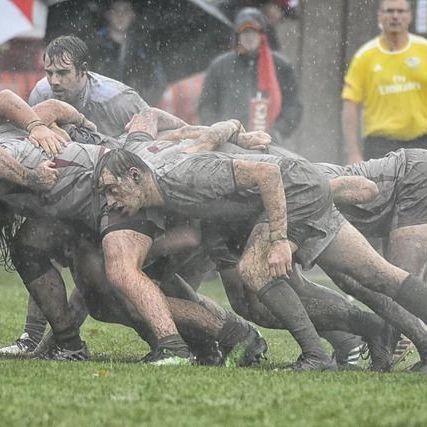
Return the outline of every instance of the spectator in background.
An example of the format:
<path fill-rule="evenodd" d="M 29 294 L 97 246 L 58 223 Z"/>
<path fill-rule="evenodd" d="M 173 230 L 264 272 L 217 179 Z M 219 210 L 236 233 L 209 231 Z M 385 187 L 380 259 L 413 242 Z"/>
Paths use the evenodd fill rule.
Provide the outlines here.
<path fill-rule="evenodd" d="M 298 98 L 298 90 L 294 72 L 290 64 L 280 55 L 270 50 L 265 32 L 266 28 L 265 18 L 259 10 L 254 8 L 244 8 L 238 14 L 235 20 L 235 32 L 236 36 L 235 49 L 216 58 L 208 67 L 199 103 L 199 114 L 202 124 L 211 124 L 218 121 L 233 118 L 240 120 L 247 130 L 266 130 L 272 135 L 274 144 L 286 146 L 285 140 L 292 134 L 298 125 L 301 117 L 302 108 Z"/>
<path fill-rule="evenodd" d="M 156 56 L 148 32 L 139 31 L 136 24 L 136 14 L 131 1 L 125 0 L 113 0 L 105 14 L 106 24 L 99 29 L 96 36 L 90 46 L 93 58 L 93 69 L 101 74 L 123 82 L 132 87 L 146 99 L 148 103 L 153 105 L 157 104 L 166 85 L 166 76 L 161 63 Z"/>
<path fill-rule="evenodd" d="M 410 34 L 408 30 L 412 17 L 409 0 L 382 0 L 379 5 L 378 18 L 381 34 L 361 47 L 352 60 L 346 76 L 342 96 L 343 100 L 342 119 L 343 134 L 347 149 L 349 163 L 383 157 L 386 153 L 402 148 L 427 148 L 427 39 Z M 363 106 L 363 148 L 359 144 L 359 131 Z"/>
<path fill-rule="evenodd" d="M 276 28 L 282 21 L 285 16 L 285 14 L 289 7 L 289 0 L 271 0 L 266 2 L 261 6 L 261 10 L 265 17 L 267 22 L 267 29 L 266 31 L 268 39 L 269 44 L 272 50 L 279 51 L 281 47 L 277 35 Z"/>

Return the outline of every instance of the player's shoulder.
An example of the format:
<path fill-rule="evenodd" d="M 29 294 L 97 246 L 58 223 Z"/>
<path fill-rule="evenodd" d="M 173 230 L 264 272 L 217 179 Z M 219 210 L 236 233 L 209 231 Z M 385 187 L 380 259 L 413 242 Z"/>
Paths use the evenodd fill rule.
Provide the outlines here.
<path fill-rule="evenodd" d="M 91 101 L 99 103 L 106 103 L 121 96 L 126 97 L 130 96 L 139 97 L 139 95 L 131 88 L 123 83 L 105 76 L 93 72 L 89 72 L 88 74 L 90 89 L 88 94 Z"/>
<path fill-rule="evenodd" d="M 424 37 L 418 35 L 412 34 L 409 35 L 411 44 L 415 46 L 426 47 L 427 47 L 427 39 Z"/>
<path fill-rule="evenodd" d="M 52 92 L 51 87 L 46 77 L 44 77 L 37 82 L 33 90 L 34 91 L 40 96 L 41 96 L 47 99 L 53 97 L 53 93 Z"/>
<path fill-rule="evenodd" d="M 361 46 L 356 52 L 354 56 L 355 59 L 359 59 L 364 57 L 370 55 L 374 54 L 379 51 L 379 37 L 370 40 Z"/>

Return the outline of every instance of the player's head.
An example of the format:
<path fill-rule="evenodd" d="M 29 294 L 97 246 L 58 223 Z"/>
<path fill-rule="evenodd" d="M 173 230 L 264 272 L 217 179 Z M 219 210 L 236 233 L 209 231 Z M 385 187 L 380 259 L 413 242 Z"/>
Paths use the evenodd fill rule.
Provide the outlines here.
<path fill-rule="evenodd" d="M 111 3 L 109 8 L 106 12 L 105 17 L 111 29 L 115 31 L 126 32 L 135 20 L 136 16 L 131 0 L 113 0 Z"/>
<path fill-rule="evenodd" d="M 266 31 L 266 22 L 264 16 L 257 8 L 248 7 L 239 11 L 234 22 L 234 29 L 236 34 L 237 48 L 242 54 L 257 52 L 261 42 L 261 34 Z"/>
<path fill-rule="evenodd" d="M 106 197 L 109 208 L 124 210 L 128 215 L 133 215 L 142 207 L 142 203 L 144 199 L 143 176 L 150 170 L 140 157 L 133 153 L 122 149 L 114 149 L 105 153 L 99 161 L 95 169 L 94 176 L 94 182 L 97 193 L 102 194 Z"/>
<path fill-rule="evenodd" d="M 410 4 L 408 0 L 382 0 L 379 5 L 378 14 L 378 23 L 383 33 L 388 34 L 396 34 L 407 33 L 412 20 L 412 16 Z"/>
<path fill-rule="evenodd" d="M 60 36 L 49 43 L 44 54 L 44 66 L 47 78 L 53 92 L 55 98 L 68 102 L 73 104 L 85 85 L 87 80 L 87 76 L 89 52 L 88 48 L 85 42 L 79 38 L 74 36 Z"/>

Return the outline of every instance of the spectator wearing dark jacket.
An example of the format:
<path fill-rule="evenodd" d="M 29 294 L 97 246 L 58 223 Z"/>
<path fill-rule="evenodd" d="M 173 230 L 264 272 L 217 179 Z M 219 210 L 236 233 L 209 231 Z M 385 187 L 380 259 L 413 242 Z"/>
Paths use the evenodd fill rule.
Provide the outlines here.
<path fill-rule="evenodd" d="M 166 76 L 161 62 L 158 58 L 148 31 L 143 31 L 136 26 L 136 14 L 130 0 L 113 0 L 105 15 L 106 24 L 98 29 L 96 36 L 90 44 L 93 68 L 96 72 L 122 82 L 135 89 L 151 105 L 157 104 L 166 86 Z"/>
<path fill-rule="evenodd" d="M 265 19 L 259 10 L 254 8 L 245 8 L 238 13 L 235 22 L 236 41 L 234 50 L 219 56 L 212 62 L 208 68 L 199 104 L 199 113 L 202 124 L 211 124 L 218 121 L 234 118 L 240 120 L 248 130 L 265 130 L 271 133 L 276 144 L 286 146 L 285 139 L 292 135 L 300 121 L 302 109 L 298 96 L 298 87 L 292 66 L 278 53 L 272 52 L 268 44 L 265 32 Z"/>

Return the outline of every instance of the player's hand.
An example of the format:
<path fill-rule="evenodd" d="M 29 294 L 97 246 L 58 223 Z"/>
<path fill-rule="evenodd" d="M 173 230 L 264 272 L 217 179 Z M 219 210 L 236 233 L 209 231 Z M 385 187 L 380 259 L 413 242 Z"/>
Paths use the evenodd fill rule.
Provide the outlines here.
<path fill-rule="evenodd" d="M 71 141 L 71 137 L 70 136 L 65 129 L 64 129 L 60 127 L 54 122 L 49 127 L 55 134 L 61 136 L 65 141 L 69 142 Z"/>
<path fill-rule="evenodd" d="M 85 117 L 83 116 L 81 121 L 80 126 L 88 129 L 95 132 L 97 131 L 97 126 L 92 122 Z"/>
<path fill-rule="evenodd" d="M 271 243 L 270 249 L 268 257 L 268 261 L 270 272 L 272 278 L 284 277 L 288 278 L 290 273 L 292 272 L 292 252 L 288 240 L 278 240 Z"/>
<path fill-rule="evenodd" d="M 47 191 L 54 187 L 57 181 L 58 177 L 58 171 L 55 167 L 55 163 L 51 161 L 47 160 L 39 164 L 38 167 L 30 171 L 27 178 L 27 186 L 34 191 L 42 192 L 43 191 Z"/>
<path fill-rule="evenodd" d="M 267 146 L 271 144 L 271 136 L 263 131 L 252 131 L 254 132 L 239 133 L 237 143 L 240 147 L 251 150 L 264 150 Z"/>
<path fill-rule="evenodd" d="M 151 108 L 148 108 L 141 113 L 135 114 L 132 118 L 130 122 L 126 125 L 125 129 L 128 133 L 139 132 L 144 132 L 150 135 L 154 138 L 158 137 L 157 136 L 158 130 L 158 113 Z"/>
<path fill-rule="evenodd" d="M 42 148 L 48 155 L 55 155 L 62 153 L 63 147 L 68 143 L 62 136 L 58 135 L 46 126 L 45 125 L 41 125 L 33 128 L 30 133 L 29 140 L 34 146 Z"/>

